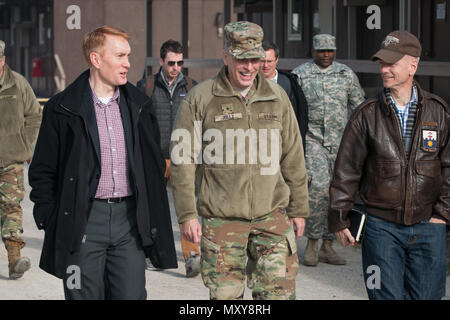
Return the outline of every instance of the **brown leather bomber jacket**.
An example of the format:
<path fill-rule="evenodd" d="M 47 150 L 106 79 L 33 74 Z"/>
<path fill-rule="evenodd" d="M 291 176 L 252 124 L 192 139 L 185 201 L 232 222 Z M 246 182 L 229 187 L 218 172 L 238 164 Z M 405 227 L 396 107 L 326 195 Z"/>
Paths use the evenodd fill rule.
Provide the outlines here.
<path fill-rule="evenodd" d="M 416 81 L 419 101 L 414 129 L 409 161 L 407 161 L 401 134 L 401 128 L 393 106 L 387 101 L 383 90 L 374 98 L 368 99 L 356 109 L 346 127 L 335 164 L 334 176 L 330 185 L 329 220 L 329 232 L 335 232 L 350 226 L 346 217 L 348 212 L 353 208 L 355 193 L 359 191 L 368 213 L 383 219 L 404 225 L 412 225 L 432 216 L 450 221 L 450 155 L 449 132 L 450 118 L 448 105 L 440 98 L 421 89 Z"/>

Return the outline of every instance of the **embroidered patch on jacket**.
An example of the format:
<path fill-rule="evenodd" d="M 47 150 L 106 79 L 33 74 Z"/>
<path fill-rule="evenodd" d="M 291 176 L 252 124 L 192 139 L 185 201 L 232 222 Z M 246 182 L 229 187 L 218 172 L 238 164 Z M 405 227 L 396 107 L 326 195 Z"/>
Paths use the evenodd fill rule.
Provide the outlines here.
<path fill-rule="evenodd" d="M 269 113 L 259 113 L 258 115 L 258 119 L 263 120 L 274 120 L 278 121 L 279 119 L 277 114 Z"/>
<path fill-rule="evenodd" d="M 422 130 L 422 146 L 424 151 L 431 152 L 435 152 L 437 147 L 437 131 L 433 130 Z"/>
<path fill-rule="evenodd" d="M 224 115 L 227 114 L 232 114 L 233 112 L 233 105 L 231 104 L 222 104 L 221 106 L 222 112 Z"/>
<path fill-rule="evenodd" d="M 432 127 L 438 127 L 438 123 L 436 122 L 432 122 L 422 121 L 422 126 L 425 127 L 425 126 Z"/>
<path fill-rule="evenodd" d="M 17 99 L 17 96 L 15 95 L 2 95 L 1 97 L 0 95 L 0 99 Z"/>
<path fill-rule="evenodd" d="M 241 119 L 242 117 L 242 113 L 231 113 L 229 114 L 216 115 L 215 118 L 215 122 L 225 121 L 228 120 Z"/>

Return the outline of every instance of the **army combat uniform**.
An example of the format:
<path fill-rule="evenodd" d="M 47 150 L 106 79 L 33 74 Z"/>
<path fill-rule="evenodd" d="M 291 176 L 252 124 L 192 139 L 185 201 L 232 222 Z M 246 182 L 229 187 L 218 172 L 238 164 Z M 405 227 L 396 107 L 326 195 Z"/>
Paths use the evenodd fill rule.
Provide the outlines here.
<path fill-rule="evenodd" d="M 306 146 L 305 150 L 306 166 L 309 179 L 308 184 L 311 215 L 306 224 L 305 234 L 309 239 L 305 254 L 305 264 L 313 266 L 317 264 L 317 239 L 324 240 L 318 260 L 334 264 L 346 264 L 345 260 L 336 255 L 331 245 L 335 235 L 328 233 L 328 210 L 329 186 L 333 173 L 334 164 L 343 132 L 351 113 L 358 105 L 364 101 L 364 93 L 354 72 L 345 65 L 334 61 L 326 68 L 319 67 L 314 60 L 296 67 L 292 72 L 298 76 L 298 81 L 304 93 L 309 106 L 308 115 L 308 131 L 306 135 Z M 320 34 L 313 37 L 313 46 L 314 50 L 336 51 L 335 37 L 327 34 Z"/>
<path fill-rule="evenodd" d="M 352 110 L 364 101 L 364 93 L 354 72 L 348 67 L 335 61 L 326 71 L 321 70 L 314 62 L 308 62 L 294 69 L 293 73 L 297 75 L 299 83 L 303 90 L 309 106 L 308 114 L 309 122 L 309 129 L 306 135 L 306 148 L 305 153 L 309 184 L 310 205 L 311 215 L 307 222 L 306 237 L 315 239 L 326 238 L 332 239 L 332 235 L 328 233 L 327 226 L 329 184 L 333 173 L 334 164 L 343 132 Z"/>
<path fill-rule="evenodd" d="M 25 245 L 25 241 L 20 237 L 23 232 L 22 223 L 22 210 L 20 203 L 24 197 L 24 186 L 23 182 L 24 176 L 24 161 L 31 159 L 34 145 L 39 129 L 41 119 L 40 106 L 30 86 L 24 77 L 13 71 L 5 63 L 0 80 L 0 198 L 1 234 L 8 252 L 10 277 L 14 279 L 19 277 L 23 274 L 19 269 L 25 270 L 22 266 L 17 267 L 17 261 L 22 262 L 28 266 L 30 261 L 20 260 L 20 251 Z M 0 60 L 3 55 L 0 51 Z"/>
<path fill-rule="evenodd" d="M 245 98 L 233 89 L 227 75 L 228 67 L 224 66 L 216 77 L 205 81 L 194 87 L 185 98 L 178 112 L 172 137 L 171 153 L 172 183 L 176 211 L 179 224 L 202 216 L 201 258 L 202 262 L 202 277 L 205 285 L 210 289 L 210 299 L 243 299 L 245 274 L 254 299 L 295 299 L 295 278 L 298 270 L 295 237 L 289 218 L 309 216 L 307 178 L 300 134 L 294 112 L 287 95 L 281 87 L 267 79 L 260 71 Z M 224 27 L 225 37 L 232 37 L 235 41 L 229 49 L 230 54 L 236 55 L 243 59 L 265 57 L 261 47 L 262 29 L 257 25 L 246 22 L 235 22 Z M 267 146 L 272 156 L 276 147 L 280 151 L 274 160 L 276 164 L 274 170 L 256 154 L 253 163 L 249 139 L 254 131 L 259 153 L 263 141 L 272 139 L 274 132 L 278 132 L 274 143 Z M 231 140 L 234 147 L 230 148 L 228 137 L 230 131 L 239 133 Z M 190 153 L 185 163 L 176 157 L 180 149 L 183 156 Z M 234 142 L 246 134 L 244 147 Z M 187 131 L 190 135 L 179 140 L 174 136 Z M 195 152 L 196 145 L 201 146 L 200 162 Z M 194 180 L 198 181 L 198 199 L 196 203 Z M 245 161 L 238 162 L 242 155 Z M 223 144 L 218 142 L 223 138 Z"/>

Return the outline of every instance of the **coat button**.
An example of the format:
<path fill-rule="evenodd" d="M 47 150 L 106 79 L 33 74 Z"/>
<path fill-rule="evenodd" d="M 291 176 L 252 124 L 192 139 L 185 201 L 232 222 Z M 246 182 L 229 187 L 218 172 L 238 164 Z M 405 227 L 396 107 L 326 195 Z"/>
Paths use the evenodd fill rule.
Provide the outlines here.
<path fill-rule="evenodd" d="M 74 178 L 72 177 L 68 179 L 70 180 L 68 181 L 73 182 L 74 180 Z"/>
<path fill-rule="evenodd" d="M 68 212 L 64 212 L 64 216 L 65 214 L 66 216 L 70 214 Z"/>

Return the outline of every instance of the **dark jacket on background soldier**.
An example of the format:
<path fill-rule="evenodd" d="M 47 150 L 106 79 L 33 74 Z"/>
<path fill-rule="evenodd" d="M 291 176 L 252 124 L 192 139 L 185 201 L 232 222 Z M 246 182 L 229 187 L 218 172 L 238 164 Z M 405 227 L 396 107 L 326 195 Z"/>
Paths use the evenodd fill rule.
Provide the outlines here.
<path fill-rule="evenodd" d="M 161 67 L 160 70 L 155 74 L 147 79 L 143 78 L 138 82 L 137 86 L 141 91 L 146 93 L 152 100 L 152 104 L 159 124 L 161 135 L 161 148 L 164 158 L 170 158 L 169 150 L 171 133 L 173 128 L 176 114 L 182 101 L 188 92 L 198 82 L 180 73 L 181 78 L 173 81 L 177 81 L 174 85 L 176 86 L 172 95 L 169 91 L 161 75 Z"/>
<path fill-rule="evenodd" d="M 43 119 L 34 156 L 29 171 L 29 181 L 32 188 L 30 198 L 35 204 L 33 214 L 38 228 L 46 231 L 41 255 L 40 266 L 43 270 L 60 278 L 65 276 L 67 267 L 66 258 L 69 254 L 79 250 L 85 230 L 92 201 L 98 185 L 101 170 L 99 158 L 100 147 L 95 112 L 88 80 L 90 71 L 86 71 L 66 89 L 52 98 L 45 106 Z M 130 167 L 130 184 L 135 198 L 138 229 L 145 253 L 151 260 L 154 266 L 160 268 L 176 268 L 177 264 L 167 196 L 163 174 L 166 167 L 159 148 L 159 128 L 149 99 L 132 85 L 128 83 L 120 87 L 120 106 Z"/>
<path fill-rule="evenodd" d="M 308 130 L 308 104 L 302 89 L 298 83 L 297 76 L 294 74 L 282 71 L 277 69 L 278 75 L 277 83 L 286 91 L 290 100 L 296 116 L 302 138 L 303 146 L 304 151 L 306 146 L 306 141 L 305 137 Z"/>

